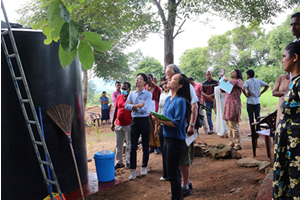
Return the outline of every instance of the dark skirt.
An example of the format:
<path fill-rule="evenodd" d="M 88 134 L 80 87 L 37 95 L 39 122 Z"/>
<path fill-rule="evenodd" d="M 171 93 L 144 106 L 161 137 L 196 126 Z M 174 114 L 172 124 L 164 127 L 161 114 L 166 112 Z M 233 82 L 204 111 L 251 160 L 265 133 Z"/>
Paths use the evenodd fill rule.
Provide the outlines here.
<path fill-rule="evenodd" d="M 101 120 L 108 120 L 109 118 L 109 109 L 102 109 L 104 110 L 100 110 L 102 111 L 102 115 Z"/>

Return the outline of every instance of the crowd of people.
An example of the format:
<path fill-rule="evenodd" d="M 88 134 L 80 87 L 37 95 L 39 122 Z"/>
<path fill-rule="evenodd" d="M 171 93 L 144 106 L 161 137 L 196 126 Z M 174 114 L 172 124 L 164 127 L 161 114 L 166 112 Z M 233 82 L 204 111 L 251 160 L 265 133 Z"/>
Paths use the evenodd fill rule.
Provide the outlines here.
<path fill-rule="evenodd" d="M 152 74 L 139 73 L 135 80 L 135 90 L 131 90 L 131 84 L 127 82 L 116 82 L 116 90 L 112 95 L 115 110 L 111 122 L 111 129 L 116 133 L 116 169 L 123 167 L 130 170 L 129 180 L 134 180 L 140 174 L 137 170 L 137 152 L 138 142 L 141 136 L 143 155 L 140 175 L 145 177 L 148 173 L 147 168 L 150 152 L 162 153 L 162 166 L 163 172 L 160 181 L 170 181 L 172 199 L 182 199 L 190 194 L 193 187 L 189 179 L 190 171 L 194 156 L 194 143 L 187 144 L 185 139 L 199 131 L 194 128 L 198 113 L 198 100 L 206 109 L 206 117 L 203 121 L 204 133 L 211 134 L 215 133 L 212 118 L 212 111 L 216 112 L 216 129 L 217 135 L 223 138 L 228 138 L 228 145 L 237 151 L 242 149 L 241 137 L 239 126 L 242 105 L 241 100 L 242 92 L 248 100 L 246 104 L 250 126 L 260 115 L 260 97 L 270 86 L 263 81 L 256 79 L 254 70 L 246 71 L 246 79 L 244 83 L 242 72 L 238 69 L 231 70 L 230 77 L 225 76 L 224 69 L 218 80 L 214 80 L 212 70 L 206 72 L 206 81 L 201 84 L 194 81 L 194 77 L 186 77 L 175 64 L 169 64 L 165 70 L 165 76 L 161 78 L 160 87 Z M 275 136 L 274 153 L 273 199 L 300 199 L 300 193 L 300 91 L 300 13 L 295 13 L 291 18 L 291 26 L 292 32 L 297 38 L 284 49 L 282 63 L 287 74 L 278 77 L 273 90 L 273 96 L 280 97 L 278 105 L 277 118 L 277 128 Z M 100 99 L 104 116 L 103 120 L 107 120 L 107 98 L 104 94 Z M 221 80 L 232 85 L 231 92 L 223 91 L 220 86 Z M 161 119 L 156 115 L 151 114 L 150 110 L 165 116 L 169 120 Z M 125 157 L 123 162 L 123 146 L 126 140 Z"/>

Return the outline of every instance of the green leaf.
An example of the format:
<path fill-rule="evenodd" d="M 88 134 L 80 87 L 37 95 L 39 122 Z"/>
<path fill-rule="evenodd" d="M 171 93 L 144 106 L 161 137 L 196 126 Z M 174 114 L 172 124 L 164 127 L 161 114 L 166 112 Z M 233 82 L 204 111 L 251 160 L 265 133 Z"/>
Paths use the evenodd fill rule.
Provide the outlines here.
<path fill-rule="evenodd" d="M 59 49 L 59 56 L 60 62 L 63 68 L 64 68 L 65 70 L 66 66 L 70 66 L 70 65 L 75 58 L 77 54 L 77 49 L 73 50 L 75 51 L 70 52 L 70 53 L 65 51 L 60 44 Z"/>
<path fill-rule="evenodd" d="M 102 41 L 100 35 L 94 32 L 83 32 L 82 35 L 84 35 L 86 40 L 87 40 L 92 47 L 99 51 L 104 52 L 111 49 L 111 47 L 110 43 L 106 41 Z"/>
<path fill-rule="evenodd" d="M 84 3 L 86 1 L 84 0 L 79 0 L 80 3 Z"/>
<path fill-rule="evenodd" d="M 65 5 L 67 10 L 68 10 L 69 13 L 72 13 L 73 7 L 72 5 Z"/>
<path fill-rule="evenodd" d="M 62 19 L 67 22 L 70 22 L 70 14 L 67 8 L 61 4 L 59 6 L 60 10 L 60 14 Z"/>
<path fill-rule="evenodd" d="M 65 51 L 70 52 L 77 48 L 78 42 L 78 38 L 79 36 L 78 31 L 76 25 L 76 23 L 72 20 L 69 22 L 71 23 L 65 22 L 61 29 L 60 34 L 60 42 L 62 47 Z"/>
<path fill-rule="evenodd" d="M 65 22 L 61 17 L 60 13 L 60 9 L 58 6 L 54 12 L 53 11 L 52 19 L 50 23 L 50 29 L 52 32 L 51 31 L 51 36 L 52 38 L 56 38 L 60 36 L 60 33 L 61 29 Z"/>
<path fill-rule="evenodd" d="M 54 0 L 49 6 L 47 10 L 47 17 L 50 22 L 52 20 L 52 16 L 56 9 L 57 8 L 58 8 L 60 2 L 58 1 L 60 0 Z"/>
<path fill-rule="evenodd" d="M 44 44 L 49 45 L 52 41 L 51 35 L 50 32 L 49 25 L 45 25 L 47 26 L 44 26 L 42 30 L 43 30 L 43 34 L 47 37 L 44 41 Z"/>
<path fill-rule="evenodd" d="M 83 39 L 80 39 L 80 43 L 78 49 L 78 51 L 79 59 L 83 67 L 83 68 L 87 70 L 92 68 L 94 61 L 94 55 L 92 50 L 88 43 Z"/>
<path fill-rule="evenodd" d="M 41 21 L 38 23 L 33 25 L 32 27 L 33 29 L 37 29 L 41 28 L 44 24 L 47 24 L 47 21 Z"/>

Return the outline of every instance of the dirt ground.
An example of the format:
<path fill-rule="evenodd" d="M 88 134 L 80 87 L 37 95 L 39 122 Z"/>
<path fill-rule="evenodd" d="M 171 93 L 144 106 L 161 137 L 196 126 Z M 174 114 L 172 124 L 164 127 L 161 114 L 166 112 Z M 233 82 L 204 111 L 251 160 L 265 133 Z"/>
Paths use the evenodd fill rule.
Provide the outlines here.
<path fill-rule="evenodd" d="M 235 159 L 216 159 L 209 157 L 195 157 L 191 170 L 190 179 L 193 185 L 192 194 L 184 199 L 222 199 L 226 200 L 249 199 L 255 199 L 261 183 L 267 174 L 261 172 L 256 168 L 247 168 L 238 166 Z M 161 199 L 170 199 L 171 195 L 170 183 L 166 181 L 160 181 L 159 179 L 162 175 L 162 159 L 161 154 L 157 154 L 151 153 L 149 159 L 148 170 L 149 174 L 144 177 L 139 177 L 135 180 L 131 181 L 127 181 L 111 188 L 101 191 L 90 196 L 85 199 L 92 200 L 112 200 L 116 199 L 120 200 Z M 104 127 L 99 127 L 97 132 L 97 128 L 92 127 L 86 127 L 86 141 L 88 158 L 92 158 L 95 153 L 101 151 L 103 147 L 110 151 L 114 151 L 115 147 L 115 135 L 110 129 L 110 125 L 104 125 Z M 240 128 L 241 132 L 243 149 L 239 151 L 244 157 L 253 157 L 252 152 L 251 138 L 246 136 L 250 133 L 250 128 L 247 122 L 240 122 Z M 211 135 L 205 134 L 202 128 L 198 137 L 195 142 L 200 141 L 209 145 L 214 145 L 219 143 L 228 144 L 229 139 L 221 138 L 215 133 Z M 255 159 L 262 161 L 273 161 L 268 159 L 263 139 L 259 139 Z M 116 177 L 128 179 L 131 170 L 116 169 Z M 101 112 L 100 106 L 86 108 L 86 121 L 90 123 L 90 118 L 87 111 L 99 113 Z M 137 159 L 137 171 L 140 171 L 142 159 L 142 149 L 139 147 Z M 94 158 L 93 161 L 88 163 L 88 170 L 96 173 Z M 270 158 L 273 158 L 273 149 L 271 149 L 272 154 Z"/>

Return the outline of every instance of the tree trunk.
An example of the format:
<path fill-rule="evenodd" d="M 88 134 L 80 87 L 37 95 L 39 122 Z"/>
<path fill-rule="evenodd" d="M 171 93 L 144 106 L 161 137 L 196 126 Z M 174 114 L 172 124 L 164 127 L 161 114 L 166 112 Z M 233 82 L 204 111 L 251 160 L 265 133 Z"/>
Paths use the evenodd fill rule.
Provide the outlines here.
<path fill-rule="evenodd" d="M 166 23 L 164 23 L 164 65 L 165 63 L 164 70 L 168 64 L 174 64 L 174 53 L 173 55 L 174 47 L 174 32 L 175 22 L 177 14 L 177 7 L 176 0 L 168 0 L 168 15 Z"/>
<path fill-rule="evenodd" d="M 83 88 L 83 105 L 84 111 L 85 111 L 87 100 L 87 96 L 88 80 L 88 74 L 87 70 L 86 70 L 82 68 L 83 72 L 83 78 L 82 82 Z"/>
<path fill-rule="evenodd" d="M 164 36 L 164 71 L 166 67 L 166 66 L 174 63 L 174 56 L 173 52 L 174 48 L 174 44 L 173 37 L 174 27 L 165 27 Z"/>

